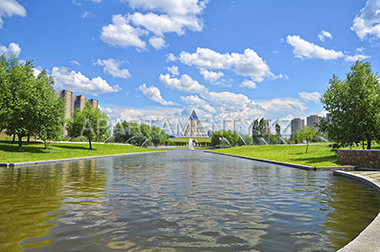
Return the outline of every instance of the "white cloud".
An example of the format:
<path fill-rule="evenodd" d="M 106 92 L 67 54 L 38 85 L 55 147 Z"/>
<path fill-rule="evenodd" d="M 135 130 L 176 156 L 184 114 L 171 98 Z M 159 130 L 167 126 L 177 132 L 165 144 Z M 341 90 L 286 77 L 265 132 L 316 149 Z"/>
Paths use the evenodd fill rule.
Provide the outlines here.
<path fill-rule="evenodd" d="M 11 42 L 8 47 L 4 46 L 0 44 L 0 55 L 4 54 L 8 57 L 9 57 L 14 54 L 15 55 L 18 57 L 21 51 L 21 49 L 18 44 Z"/>
<path fill-rule="evenodd" d="M 376 0 L 368 0 L 364 8 L 360 10 L 360 15 L 356 16 L 353 22 L 354 22 L 353 26 L 351 28 L 358 36 L 361 40 L 365 39 L 367 36 L 372 35 L 376 36 L 376 37 L 380 38 L 380 1 Z"/>
<path fill-rule="evenodd" d="M 25 17 L 27 13 L 26 9 L 15 0 L 1 0 L 0 3 L 0 28 L 3 28 L 3 22 L 4 24 L 3 17 L 12 17 L 13 15 L 17 15 L 23 17 Z"/>
<path fill-rule="evenodd" d="M 167 46 L 165 40 L 161 37 L 153 37 L 149 39 L 149 44 L 153 46 L 154 48 L 158 50 L 163 48 Z"/>
<path fill-rule="evenodd" d="M 186 27 L 187 28 L 194 31 L 202 31 L 202 25 L 198 21 L 197 17 L 181 16 L 177 16 L 159 15 L 151 13 L 144 14 L 137 12 L 128 16 L 128 20 L 132 21 L 135 26 L 141 26 L 150 31 L 156 35 L 162 37 L 166 33 L 174 32 L 182 36 L 185 32 Z"/>
<path fill-rule="evenodd" d="M 234 72 L 239 75 L 251 77 L 253 81 L 260 82 L 264 80 L 264 77 L 269 77 L 275 75 L 270 72 L 270 68 L 266 63 L 256 52 L 251 49 L 246 49 L 243 54 L 235 53 L 231 53 L 221 54 L 210 49 L 206 48 L 197 48 L 196 53 L 181 52 L 179 56 L 179 60 L 183 63 L 190 66 L 194 65 L 200 68 L 212 70 L 219 69 L 228 69 L 233 68 Z"/>
<path fill-rule="evenodd" d="M 363 60 L 369 58 L 371 58 L 371 56 L 369 56 L 361 54 L 356 54 L 352 56 L 346 55 L 345 57 L 345 61 L 348 62 L 356 62 L 358 60 Z"/>
<path fill-rule="evenodd" d="M 33 73 L 35 77 L 39 77 L 38 76 L 43 70 L 41 66 L 40 66 L 33 68 Z"/>
<path fill-rule="evenodd" d="M 145 48 L 146 44 L 141 37 L 151 32 L 156 36 L 149 39 L 149 43 L 157 50 L 167 46 L 164 38 L 164 34 L 174 32 L 179 35 L 183 35 L 187 29 L 194 31 L 202 31 L 203 27 L 202 21 L 199 17 L 209 0 L 202 1 L 198 0 L 147 0 L 143 1 L 137 0 L 121 0 L 128 3 L 131 8 L 136 9 L 142 9 L 146 13 L 135 12 L 126 16 L 117 15 L 113 17 L 113 24 L 103 27 L 101 38 L 104 42 L 114 45 L 125 46 L 134 46 L 140 48 Z"/>
<path fill-rule="evenodd" d="M 307 108 L 303 101 L 299 100 L 300 99 L 288 98 L 276 98 L 271 100 L 258 102 L 259 105 L 265 109 L 267 115 L 275 115 L 291 113 L 295 113 L 299 114 L 304 112 Z"/>
<path fill-rule="evenodd" d="M 334 50 L 329 50 L 304 40 L 298 36 L 297 35 L 293 36 L 288 35 L 287 38 L 287 43 L 293 46 L 294 48 L 293 53 L 296 55 L 294 56 L 302 59 L 305 58 L 313 59 L 311 58 L 325 59 L 323 60 L 337 59 L 345 56 L 344 55 L 341 51 L 338 52 Z"/>
<path fill-rule="evenodd" d="M 133 46 L 142 49 L 146 49 L 146 43 L 140 39 L 140 36 L 148 35 L 147 31 L 132 27 L 126 17 L 121 15 L 113 15 L 112 20 L 113 23 L 103 27 L 102 32 L 100 37 L 103 42 L 116 46 L 126 47 L 129 46 Z"/>
<path fill-rule="evenodd" d="M 154 10 L 163 13 L 167 13 L 170 15 L 195 15 L 201 13 L 204 8 L 209 1 L 189 0 L 144 0 L 145 1 L 137 0 L 123 0 L 128 2 L 130 7 L 135 9 L 138 8 L 145 10 L 153 11 Z"/>
<path fill-rule="evenodd" d="M 160 90 L 156 87 L 152 86 L 148 87 L 144 84 L 140 86 L 137 89 L 143 93 L 147 98 L 151 100 L 159 103 L 162 105 L 166 106 L 179 105 L 171 101 L 167 101 L 162 98 Z"/>
<path fill-rule="evenodd" d="M 120 118 L 119 116 L 120 121 L 125 121 L 123 120 L 130 122 L 128 121 L 137 120 L 139 121 L 140 116 L 141 116 L 144 114 L 140 111 L 135 109 L 125 109 L 124 111 L 120 113 Z"/>
<path fill-rule="evenodd" d="M 159 78 L 160 82 L 162 83 L 167 87 L 171 89 L 176 89 L 180 91 L 191 93 L 200 93 L 206 90 L 205 86 L 201 85 L 195 80 L 193 80 L 190 76 L 186 75 L 187 74 L 182 75 L 180 79 L 176 78 L 171 78 L 169 74 L 163 75 L 161 74 Z"/>
<path fill-rule="evenodd" d="M 55 82 L 55 89 L 58 90 L 70 90 L 70 91 L 82 94 L 88 94 L 97 96 L 101 94 L 113 92 L 117 92 L 122 89 L 117 85 L 111 86 L 104 80 L 100 77 L 93 78 L 91 80 L 80 72 L 76 73 L 75 71 L 69 71 L 69 69 L 65 67 L 53 67 L 52 75 L 54 76 Z"/>
<path fill-rule="evenodd" d="M 317 92 L 307 93 L 309 92 L 298 92 L 298 94 L 301 100 L 305 102 L 313 101 L 317 103 L 320 100 L 321 94 Z"/>
<path fill-rule="evenodd" d="M 331 33 L 330 33 L 326 31 L 323 30 L 319 33 L 318 38 L 323 42 L 325 42 L 325 38 L 327 37 L 331 39 L 332 39 L 332 37 Z"/>
<path fill-rule="evenodd" d="M 167 62 L 171 61 L 175 61 L 178 59 L 173 55 L 175 54 L 169 53 L 170 54 L 166 55 L 167 59 L 166 60 Z"/>
<path fill-rule="evenodd" d="M 118 77 L 128 79 L 131 75 L 128 69 L 120 69 L 120 65 L 124 62 L 120 62 L 113 59 L 103 60 L 98 59 L 97 62 L 94 63 L 94 65 L 97 65 L 104 66 L 104 72 L 107 73 L 111 74 L 114 77 Z"/>
<path fill-rule="evenodd" d="M 101 111 L 107 114 L 113 114 L 114 112 L 115 111 L 111 108 L 107 107 L 108 108 L 101 108 Z"/>
<path fill-rule="evenodd" d="M 225 75 L 223 73 L 219 71 L 220 72 L 215 72 L 207 70 L 207 69 L 202 68 L 201 67 L 200 72 L 204 77 L 205 80 L 210 82 L 214 82 L 216 81 L 221 77 Z"/>
<path fill-rule="evenodd" d="M 256 88 L 256 84 L 252 81 L 248 80 L 244 80 L 240 85 L 239 87 L 246 87 L 254 89 Z"/>
<path fill-rule="evenodd" d="M 79 62 L 75 61 L 77 60 L 73 60 L 69 62 L 74 65 L 80 66 Z"/>
<path fill-rule="evenodd" d="M 178 67 L 177 66 L 173 66 L 171 67 L 167 67 L 167 70 L 174 76 L 178 76 L 179 74 Z"/>
<path fill-rule="evenodd" d="M 216 112 L 215 108 L 210 105 L 207 101 L 200 98 L 196 95 L 190 95 L 192 96 L 183 97 L 182 95 L 181 100 L 187 103 L 190 107 L 194 109 L 194 108 L 202 110 L 208 113 L 212 114 L 216 113 Z"/>

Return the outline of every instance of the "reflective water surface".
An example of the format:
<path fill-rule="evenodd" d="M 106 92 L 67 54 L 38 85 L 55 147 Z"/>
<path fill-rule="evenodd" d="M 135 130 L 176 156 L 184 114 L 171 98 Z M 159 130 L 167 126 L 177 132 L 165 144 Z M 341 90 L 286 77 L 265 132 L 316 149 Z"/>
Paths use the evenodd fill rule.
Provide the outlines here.
<path fill-rule="evenodd" d="M 333 176 L 331 172 L 314 172 L 195 151 L 183 150 L 81 161 L 11 169 L 0 168 L 0 251 L 197 251 L 334 251 L 345 245 L 369 224 L 380 209 L 380 197 L 362 184 L 344 178 Z"/>

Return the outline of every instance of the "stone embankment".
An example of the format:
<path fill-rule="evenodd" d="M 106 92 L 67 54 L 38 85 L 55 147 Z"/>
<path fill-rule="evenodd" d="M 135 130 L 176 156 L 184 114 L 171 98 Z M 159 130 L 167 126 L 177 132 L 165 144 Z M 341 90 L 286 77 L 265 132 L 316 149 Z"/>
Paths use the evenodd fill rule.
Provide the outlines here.
<path fill-rule="evenodd" d="M 339 163 L 356 166 L 359 167 L 376 169 L 380 169 L 380 150 L 338 150 L 337 153 L 337 159 L 338 163 Z"/>

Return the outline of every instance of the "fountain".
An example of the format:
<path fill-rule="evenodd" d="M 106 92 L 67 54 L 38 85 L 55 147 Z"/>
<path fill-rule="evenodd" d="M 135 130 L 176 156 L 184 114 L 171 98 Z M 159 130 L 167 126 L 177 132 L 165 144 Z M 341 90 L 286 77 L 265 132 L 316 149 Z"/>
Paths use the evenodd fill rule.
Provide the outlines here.
<path fill-rule="evenodd" d="M 236 132 L 245 145 L 247 146 L 247 144 L 243 138 L 240 134 Z"/>
<path fill-rule="evenodd" d="M 260 141 L 261 139 L 267 146 L 268 144 L 264 138 L 262 137 L 260 137 Z"/>
<path fill-rule="evenodd" d="M 317 136 L 318 138 L 325 142 L 328 142 L 328 140 L 318 135 Z"/>
<path fill-rule="evenodd" d="M 231 148 L 232 146 L 228 140 L 226 138 L 222 137 L 221 139 L 224 141 L 225 140 L 230 146 Z"/>
<path fill-rule="evenodd" d="M 150 140 L 150 138 L 147 138 L 140 147 L 143 147 L 146 142 Z"/>
<path fill-rule="evenodd" d="M 103 144 L 107 142 L 107 140 L 109 140 L 112 136 L 112 135 L 108 137 L 103 143 Z"/>
<path fill-rule="evenodd" d="M 138 136 L 133 136 L 131 137 L 126 141 L 122 144 L 125 144 L 130 140 Z"/>
<path fill-rule="evenodd" d="M 279 137 L 282 142 L 286 145 L 287 145 L 287 143 L 283 137 Z"/>
<path fill-rule="evenodd" d="M 189 138 L 189 142 L 188 146 L 189 150 L 194 150 L 194 147 L 193 142 L 191 138 Z"/>

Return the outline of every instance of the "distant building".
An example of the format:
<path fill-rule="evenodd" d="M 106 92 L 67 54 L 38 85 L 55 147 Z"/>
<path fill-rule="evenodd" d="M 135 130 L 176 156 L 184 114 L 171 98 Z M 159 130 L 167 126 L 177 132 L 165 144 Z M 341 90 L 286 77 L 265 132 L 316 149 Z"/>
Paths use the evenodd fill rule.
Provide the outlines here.
<path fill-rule="evenodd" d="M 304 126 L 304 121 L 305 123 L 304 119 L 298 118 L 294 118 L 291 122 L 291 136 L 295 136 L 297 131 L 302 129 Z"/>
<path fill-rule="evenodd" d="M 316 129 L 317 132 L 318 130 L 318 126 L 319 122 L 323 119 L 321 116 L 315 115 L 309 115 L 311 116 L 307 117 L 307 126 L 310 128 L 315 127 Z"/>
<path fill-rule="evenodd" d="M 85 96 L 82 95 L 74 96 L 72 92 L 67 90 L 64 90 L 60 91 L 55 91 L 56 96 L 64 98 L 64 105 L 65 109 L 64 110 L 64 114 L 63 118 L 65 119 L 69 119 L 73 117 L 74 110 L 78 107 L 82 110 L 85 106 L 87 102 L 91 104 L 94 109 L 98 109 L 98 100 L 92 99 L 91 99 L 87 101 L 86 100 Z M 66 132 L 65 126 L 62 133 L 62 137 L 63 136 L 67 135 L 67 130 Z"/>
<path fill-rule="evenodd" d="M 86 102 L 86 100 L 85 96 L 81 95 L 77 95 L 79 96 L 75 96 L 74 105 L 74 110 L 79 107 L 81 111 L 85 106 Z"/>
<path fill-rule="evenodd" d="M 97 109 L 98 107 L 98 100 L 91 99 L 87 101 L 87 102 L 91 104 L 94 109 Z"/>
<path fill-rule="evenodd" d="M 181 132 L 180 137 L 193 138 L 207 138 L 209 137 L 201 123 L 201 122 L 196 113 L 195 110 L 193 110 L 187 122 Z"/>
<path fill-rule="evenodd" d="M 214 132 L 210 129 L 210 131 L 209 129 L 207 133 L 209 138 L 212 138 L 212 136 Z"/>

